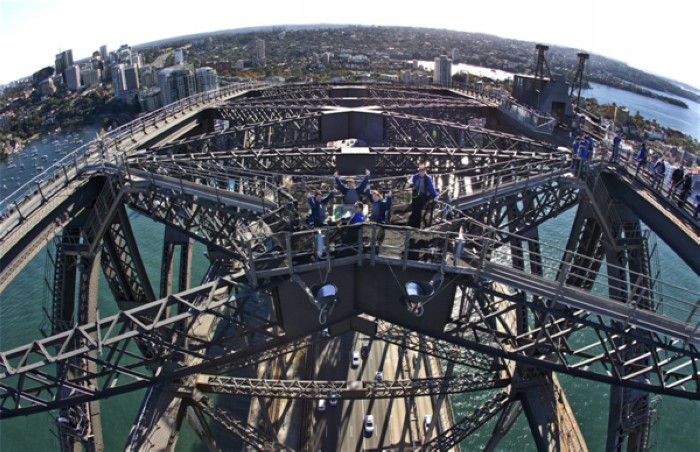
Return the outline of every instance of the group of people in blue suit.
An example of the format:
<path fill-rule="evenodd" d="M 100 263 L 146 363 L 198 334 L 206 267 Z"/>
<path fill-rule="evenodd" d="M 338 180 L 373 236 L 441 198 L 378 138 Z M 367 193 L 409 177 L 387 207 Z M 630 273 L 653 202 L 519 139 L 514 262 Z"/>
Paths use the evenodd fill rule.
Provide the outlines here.
<path fill-rule="evenodd" d="M 336 171 L 334 178 L 336 188 L 343 196 L 343 204 L 348 205 L 353 205 L 353 209 L 346 219 L 349 225 L 365 222 L 363 195 L 369 199 L 368 221 L 385 224 L 390 213 L 393 199 L 390 191 L 385 196 L 379 190 L 369 190 L 369 183 L 370 171 L 366 170 L 365 175 L 360 183 L 356 184 L 354 179 L 350 178 L 343 182 Z M 408 225 L 416 228 L 420 227 L 422 210 L 429 201 L 437 199 L 438 195 L 435 189 L 432 178 L 426 172 L 425 166 L 421 164 L 416 174 L 412 176 L 412 196 L 411 213 L 408 221 Z M 307 202 L 310 207 L 310 214 L 307 222 L 314 227 L 320 227 L 326 224 L 327 210 L 327 205 L 336 195 L 335 190 L 331 190 L 325 197 L 319 192 L 308 195 Z"/>

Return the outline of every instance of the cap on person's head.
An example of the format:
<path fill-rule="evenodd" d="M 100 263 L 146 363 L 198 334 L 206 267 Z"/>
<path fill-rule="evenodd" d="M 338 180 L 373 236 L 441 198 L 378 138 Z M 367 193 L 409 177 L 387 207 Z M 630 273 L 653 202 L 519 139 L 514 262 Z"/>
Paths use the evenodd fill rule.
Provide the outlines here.
<path fill-rule="evenodd" d="M 364 204 L 360 201 L 356 201 L 358 202 L 355 202 L 354 206 L 356 209 L 359 208 L 361 209 L 364 208 Z"/>

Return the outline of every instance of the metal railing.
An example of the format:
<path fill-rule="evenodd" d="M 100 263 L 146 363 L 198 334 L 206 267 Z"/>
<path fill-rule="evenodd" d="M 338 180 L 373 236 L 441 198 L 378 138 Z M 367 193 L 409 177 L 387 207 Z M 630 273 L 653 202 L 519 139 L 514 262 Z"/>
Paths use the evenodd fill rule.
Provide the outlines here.
<path fill-rule="evenodd" d="M 260 89 L 274 85 L 266 83 L 248 83 L 227 86 L 215 91 L 199 93 L 173 103 L 112 130 L 100 137 L 70 152 L 0 201 L 0 239 L 5 236 L 8 230 L 32 212 L 37 206 L 29 206 L 29 200 L 38 196 L 45 200 L 77 178 L 84 170 L 92 168 L 97 169 L 109 162 L 121 166 L 125 165 L 125 155 L 137 142 L 136 136 L 157 130 L 164 123 L 196 108 L 199 109 L 237 93 L 252 89 Z M 3 224 L 9 221 L 14 224 L 10 226 Z"/>
<path fill-rule="evenodd" d="M 648 306 L 656 306 L 656 311 L 646 313 L 657 319 L 659 328 L 667 320 L 671 329 L 661 333 L 688 341 L 700 342 L 700 294 L 667 282 L 650 289 L 635 286 L 635 281 L 644 281 L 647 276 L 622 267 L 606 266 L 620 271 L 609 271 L 607 278 L 597 278 L 597 273 L 589 276 L 588 267 L 579 266 L 574 262 L 590 262 L 591 257 L 580 255 L 560 247 L 538 242 L 540 253 L 533 253 L 528 243 L 534 240 L 481 225 L 480 230 L 486 232 L 478 235 L 416 230 L 412 228 L 367 223 L 361 225 L 330 227 L 299 232 L 284 232 L 253 238 L 251 244 L 250 269 L 268 274 L 293 274 L 315 264 L 330 265 L 337 259 L 338 264 L 357 261 L 400 263 L 402 267 L 414 267 L 454 273 L 481 274 L 490 279 L 504 279 L 505 284 L 527 291 L 541 283 L 548 283 L 553 293 L 547 293 L 554 301 L 571 304 L 560 295 L 563 288 L 583 293 L 579 286 L 567 283 L 569 274 L 575 272 L 577 281 L 585 280 L 593 283 L 593 292 L 581 302 L 585 309 L 633 325 L 637 314 Z M 541 262 L 542 276 L 536 276 L 513 267 L 511 253 L 516 251 Z M 621 287 L 626 288 L 626 302 L 617 302 L 609 298 L 609 293 L 619 293 Z M 627 275 L 627 279 L 614 278 L 611 274 Z M 654 326 L 638 325 L 646 331 Z M 664 287 L 665 293 L 658 293 L 658 287 Z"/>
<path fill-rule="evenodd" d="M 545 114 L 532 109 L 509 98 L 503 98 L 498 110 L 509 116 L 527 125 L 533 130 L 540 133 L 551 134 L 557 124 L 557 120 L 549 114 Z"/>

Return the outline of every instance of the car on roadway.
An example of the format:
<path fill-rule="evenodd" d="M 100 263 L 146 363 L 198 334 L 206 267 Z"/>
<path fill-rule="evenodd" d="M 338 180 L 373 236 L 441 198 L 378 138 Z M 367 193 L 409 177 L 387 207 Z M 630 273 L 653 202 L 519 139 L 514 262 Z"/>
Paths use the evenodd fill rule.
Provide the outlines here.
<path fill-rule="evenodd" d="M 430 414 L 426 414 L 424 417 L 424 431 L 427 433 L 430 427 L 432 420 L 432 415 Z"/>
<path fill-rule="evenodd" d="M 371 435 L 374 431 L 375 427 L 374 423 L 374 419 L 373 415 L 369 414 L 371 415 L 365 415 L 364 422 L 364 430 L 366 434 Z"/>
<path fill-rule="evenodd" d="M 363 359 L 367 359 L 369 355 L 370 348 L 369 345 L 365 345 L 361 347 L 361 355 Z"/>
<path fill-rule="evenodd" d="M 359 367 L 360 363 L 360 357 L 359 352 L 355 351 L 352 352 L 351 362 L 351 366 L 354 368 L 355 368 Z"/>
<path fill-rule="evenodd" d="M 322 412 L 326 410 L 326 400 L 324 399 L 320 399 L 318 403 L 318 404 L 317 408 L 319 412 Z"/>
<path fill-rule="evenodd" d="M 382 386 L 381 385 L 383 381 L 383 374 L 381 371 L 377 371 L 375 375 L 375 379 L 377 383 L 378 386 Z"/>

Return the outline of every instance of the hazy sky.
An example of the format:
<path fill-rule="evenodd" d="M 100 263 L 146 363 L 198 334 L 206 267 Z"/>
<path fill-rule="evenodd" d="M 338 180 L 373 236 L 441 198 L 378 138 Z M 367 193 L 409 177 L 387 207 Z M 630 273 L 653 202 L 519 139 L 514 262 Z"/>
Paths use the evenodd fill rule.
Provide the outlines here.
<path fill-rule="evenodd" d="M 253 26 L 326 23 L 333 24 L 402 25 L 488 33 L 503 37 L 569 47 L 621 60 L 633 67 L 700 87 L 700 62 L 697 45 L 698 7 L 685 0 L 650 1 L 646 0 L 592 0 L 582 1 L 548 0 L 444 1 L 435 3 L 423 0 L 394 2 L 377 0 L 323 1 L 272 0 L 268 1 L 216 0 L 193 1 L 133 0 L 102 1 L 88 0 L 0 0 L 0 85 L 25 76 L 43 67 L 54 64 L 56 53 L 71 48 L 75 60 L 85 58 L 105 43 L 110 51 L 122 44 L 135 45 L 155 40 L 188 34 Z"/>

